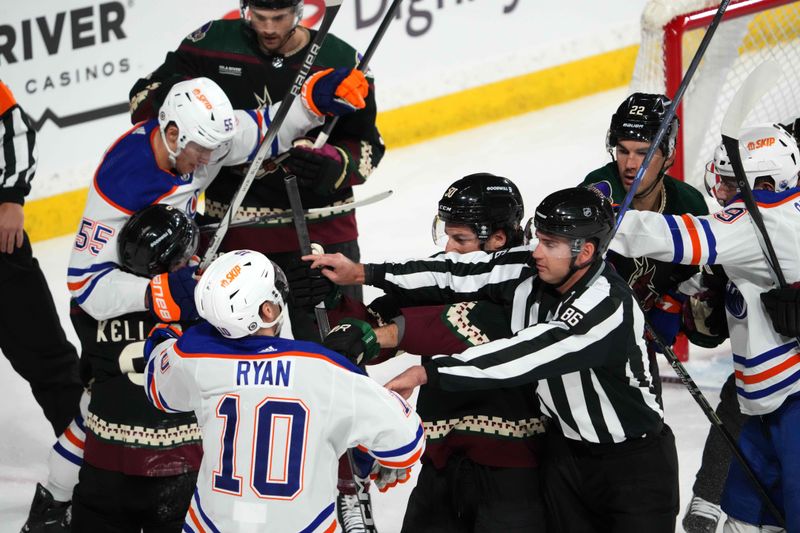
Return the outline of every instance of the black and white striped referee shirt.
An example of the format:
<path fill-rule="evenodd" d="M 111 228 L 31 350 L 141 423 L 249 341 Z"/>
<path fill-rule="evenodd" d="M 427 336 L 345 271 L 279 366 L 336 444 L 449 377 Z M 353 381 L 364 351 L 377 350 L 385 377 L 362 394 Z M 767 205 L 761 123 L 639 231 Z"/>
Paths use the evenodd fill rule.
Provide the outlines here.
<path fill-rule="evenodd" d="M 2 151 L 0 151 L 0 203 L 9 202 L 23 204 L 25 196 L 30 192 L 30 183 L 35 173 L 37 160 L 36 132 L 29 117 L 19 106 L 10 90 L 0 80 L 0 139 L 2 139 Z"/>
<path fill-rule="evenodd" d="M 366 265 L 367 282 L 399 298 L 404 305 L 429 305 L 435 303 L 487 299 L 510 307 L 513 337 L 472 347 L 457 355 L 436 358 L 425 364 L 429 384 L 447 390 L 466 390 L 505 387 L 535 382 L 544 413 L 557 422 L 566 438 L 594 443 L 616 443 L 658 431 L 663 423 L 663 409 L 649 367 L 644 337 L 644 317 L 626 282 L 604 263 L 595 264 L 567 294 L 561 296 L 550 286 L 539 280 L 529 246 L 494 253 L 446 254 L 424 260 Z"/>

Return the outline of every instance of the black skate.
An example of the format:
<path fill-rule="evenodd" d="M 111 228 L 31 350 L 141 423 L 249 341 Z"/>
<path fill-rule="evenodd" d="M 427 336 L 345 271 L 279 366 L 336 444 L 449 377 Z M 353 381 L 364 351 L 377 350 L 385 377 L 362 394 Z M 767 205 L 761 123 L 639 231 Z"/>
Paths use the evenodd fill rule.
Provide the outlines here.
<path fill-rule="evenodd" d="M 338 521 L 344 533 L 377 533 L 374 524 L 366 524 L 362 515 L 362 511 L 360 506 L 358 496 L 340 493 L 337 497 L 336 505 Z M 365 493 L 368 499 L 370 493 Z"/>
<path fill-rule="evenodd" d="M 35 494 L 31 506 L 28 518 L 20 533 L 69 533 L 71 520 L 71 502 L 61 502 L 55 501 L 51 493 L 44 487 L 41 484 L 37 483 Z"/>

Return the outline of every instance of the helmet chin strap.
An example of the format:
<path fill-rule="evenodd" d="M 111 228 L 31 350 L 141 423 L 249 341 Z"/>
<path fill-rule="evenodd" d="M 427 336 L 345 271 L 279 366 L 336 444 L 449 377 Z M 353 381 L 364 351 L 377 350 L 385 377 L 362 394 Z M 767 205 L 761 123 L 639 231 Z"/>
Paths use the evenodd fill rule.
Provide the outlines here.
<path fill-rule="evenodd" d="M 170 147 L 167 141 L 165 133 L 165 129 L 159 128 L 161 137 L 166 150 L 168 154 L 170 163 L 173 168 L 177 166 L 176 160 L 182 150 L 180 149 L 174 152 Z"/>
<path fill-rule="evenodd" d="M 284 310 L 285 306 L 276 302 L 269 302 L 274 303 L 279 306 L 280 310 L 279 314 L 273 321 L 267 322 L 259 321 L 259 328 L 276 328 L 274 336 L 278 336 L 280 332 L 281 326 L 284 320 Z"/>
<path fill-rule="evenodd" d="M 596 251 L 590 260 L 580 265 L 576 264 L 577 255 L 580 253 L 580 249 L 576 250 L 574 248 L 578 246 L 573 244 L 573 254 L 571 258 L 568 271 L 558 282 L 549 283 L 557 289 L 563 286 L 577 271 L 590 265 L 596 261 L 598 256 Z M 574 242 L 583 241 L 579 244 L 581 249 L 586 240 L 581 238 Z"/>

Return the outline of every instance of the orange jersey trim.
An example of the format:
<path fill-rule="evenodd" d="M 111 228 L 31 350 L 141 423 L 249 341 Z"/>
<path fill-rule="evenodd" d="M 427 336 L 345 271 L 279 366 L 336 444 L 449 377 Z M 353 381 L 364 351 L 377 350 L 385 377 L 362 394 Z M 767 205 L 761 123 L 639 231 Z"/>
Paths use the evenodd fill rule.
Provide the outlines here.
<path fill-rule="evenodd" d="M 84 286 L 85 284 L 91 280 L 93 276 L 90 276 L 79 282 L 68 282 L 67 285 L 69 290 L 72 291 L 78 290 Z"/>
<path fill-rule="evenodd" d="M 195 526 L 198 530 L 201 533 L 206 533 L 206 531 L 201 524 L 197 516 L 193 507 L 194 506 L 190 506 L 188 511 L 191 519 Z"/>
<path fill-rule="evenodd" d="M 332 533 L 336 530 L 337 526 L 337 521 L 335 518 L 330 525 L 324 531 L 324 533 Z"/>
<path fill-rule="evenodd" d="M 397 469 L 402 468 L 406 468 L 411 466 L 418 460 L 422 453 L 422 449 L 419 449 L 416 453 L 404 461 L 400 461 L 396 462 L 392 461 L 388 461 L 377 459 L 380 464 L 387 467 Z"/>
<path fill-rule="evenodd" d="M 84 449 L 85 444 L 81 441 L 78 438 L 72 431 L 71 428 L 67 428 L 63 434 L 73 445 L 80 449 Z"/>
<path fill-rule="evenodd" d="M 778 365 L 762 372 L 751 375 L 746 375 L 740 370 L 735 371 L 735 377 L 745 384 L 752 384 L 759 383 L 768 379 L 799 363 L 800 363 L 800 354 L 794 354 L 793 356 L 787 359 Z"/>
<path fill-rule="evenodd" d="M 695 265 L 699 264 L 701 256 L 701 247 L 700 240 L 697 229 L 690 215 L 685 214 L 680 216 L 685 223 L 692 247 L 692 255 L 691 264 Z"/>

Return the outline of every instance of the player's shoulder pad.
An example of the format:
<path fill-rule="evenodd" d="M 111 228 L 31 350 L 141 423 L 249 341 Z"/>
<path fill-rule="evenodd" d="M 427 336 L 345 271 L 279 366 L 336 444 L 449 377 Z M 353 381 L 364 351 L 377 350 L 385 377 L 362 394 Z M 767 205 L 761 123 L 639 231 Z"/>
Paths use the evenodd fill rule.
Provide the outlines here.
<path fill-rule="evenodd" d="M 767 190 L 754 190 L 753 195 L 755 199 L 759 204 L 761 206 L 769 208 L 791 202 L 794 202 L 798 210 L 800 210 L 800 187 L 796 187 L 780 192 L 775 192 Z"/>
<path fill-rule="evenodd" d="M 358 63 L 360 59 L 360 54 L 350 44 L 333 34 L 329 33 L 326 38 L 315 64 L 324 67 L 355 67 Z"/>
<path fill-rule="evenodd" d="M 238 339 L 229 339 L 224 337 L 210 324 L 205 321 L 188 329 L 178 341 L 177 346 L 183 356 L 191 358 L 201 356 L 227 358 L 235 356 L 245 359 L 249 357 L 257 357 L 267 355 L 287 353 L 325 361 L 344 370 L 360 374 L 365 373 L 345 357 L 316 343 L 278 337 L 258 336 L 249 336 Z"/>
<path fill-rule="evenodd" d="M 663 177 L 668 197 L 672 196 L 679 212 L 674 214 L 682 214 L 687 213 L 697 215 L 708 215 L 708 206 L 702 193 L 690 184 L 667 175 Z"/>
<path fill-rule="evenodd" d="M 107 151 L 97 171 L 94 182 L 94 186 L 105 201 L 124 211 L 135 212 L 153 203 L 173 188 L 175 177 L 158 167 L 150 143 L 150 135 L 157 126 L 156 119 L 136 125 L 117 140 Z"/>

